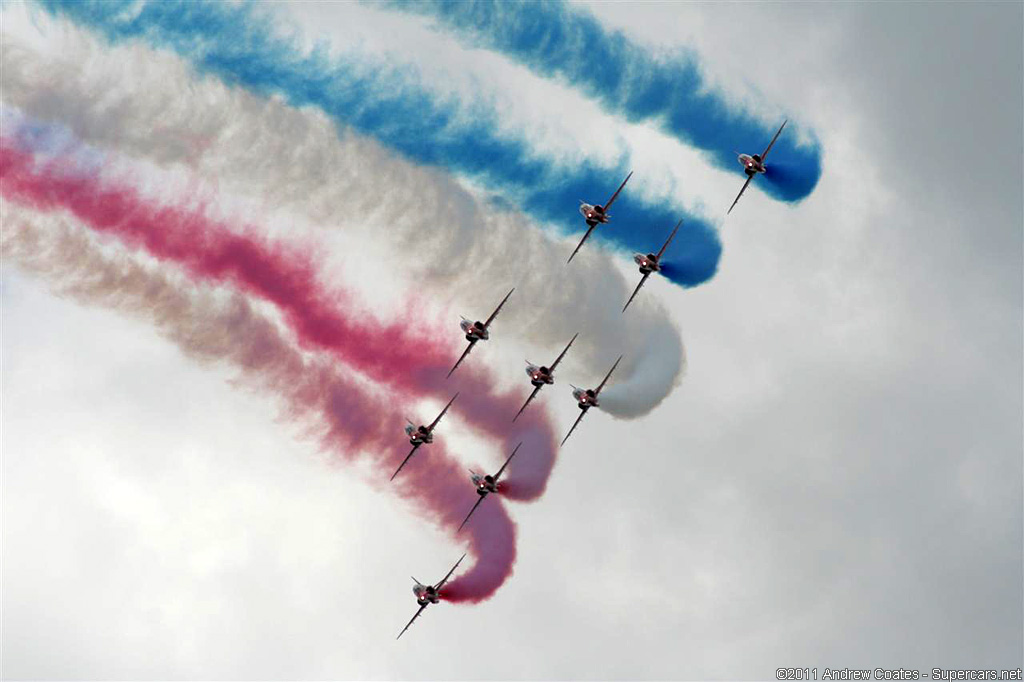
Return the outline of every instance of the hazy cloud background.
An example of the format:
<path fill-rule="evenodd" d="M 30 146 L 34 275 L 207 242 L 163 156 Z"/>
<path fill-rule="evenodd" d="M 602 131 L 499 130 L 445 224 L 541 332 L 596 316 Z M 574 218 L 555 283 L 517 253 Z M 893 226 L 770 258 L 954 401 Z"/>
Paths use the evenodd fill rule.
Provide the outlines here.
<path fill-rule="evenodd" d="M 419 523 L 393 496 L 366 487 L 360 472 L 332 467 L 276 415 L 273 402 L 233 386 L 229 370 L 195 365 L 143 323 L 53 297 L 43 283 L 3 263 L 3 676 L 7 678 L 88 678 L 629 679 L 772 678 L 776 667 L 1018 667 L 1022 660 L 1022 133 L 1022 6 L 1014 4 L 594 4 L 600 19 L 654 45 L 691 44 L 704 56 L 710 77 L 739 96 L 774 103 L 765 120 L 795 111 L 820 133 L 826 165 L 819 187 L 804 204 L 791 208 L 749 191 L 722 229 L 724 253 L 716 279 L 691 291 L 647 285 L 643 295 L 662 299 L 684 332 L 689 363 L 683 384 L 644 421 L 620 422 L 593 414 L 565 448 L 543 500 L 510 509 L 521 530 L 516 574 L 494 599 L 478 607 L 434 606 L 397 645 L 392 639 L 414 610 L 408 574 L 436 580 L 461 552 Z M 705 191 L 727 208 L 742 178 L 722 177 Z M 573 414 L 562 387 L 547 398 L 567 427 Z M 515 349 L 492 354 L 503 362 L 522 362 Z"/>

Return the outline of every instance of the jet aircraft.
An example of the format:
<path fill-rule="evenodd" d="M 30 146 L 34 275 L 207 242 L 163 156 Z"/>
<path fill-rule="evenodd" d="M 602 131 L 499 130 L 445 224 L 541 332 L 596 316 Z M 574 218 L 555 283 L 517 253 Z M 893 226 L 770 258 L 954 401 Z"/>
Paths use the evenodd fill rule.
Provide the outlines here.
<path fill-rule="evenodd" d="M 473 348 L 476 342 L 489 339 L 489 326 L 496 317 L 503 306 L 510 296 L 514 289 L 513 287 L 485 322 L 475 321 L 471 321 L 463 317 L 460 325 L 469 344 L 464 352 L 448 373 L 449 378 L 470 352 Z"/>
<path fill-rule="evenodd" d="M 583 389 L 573 386 L 573 397 L 577 400 L 581 413 L 566 436 L 561 443 L 562 446 L 566 442 L 587 412 L 592 407 L 600 407 L 598 396 L 606 383 L 623 357 L 620 355 L 613 366 L 599 386 L 595 389 Z"/>
<path fill-rule="evenodd" d="M 645 255 L 640 253 L 634 255 L 634 260 L 639 266 L 639 271 L 643 276 L 624 307 L 622 313 L 626 310 L 641 288 L 651 273 L 661 271 L 660 259 L 674 237 L 681 224 L 682 220 L 680 220 L 671 233 L 663 246 L 657 254 L 649 253 Z"/>
<path fill-rule="evenodd" d="M 425 585 L 421 583 L 414 577 L 412 578 L 416 584 L 413 588 L 413 592 L 420 607 L 409 622 L 396 638 L 396 640 L 401 637 L 404 633 L 420 615 L 427 606 L 431 604 L 436 604 L 440 601 L 441 597 L 440 591 L 445 584 L 457 568 L 466 555 L 464 554 L 450 571 L 440 582 L 435 585 Z"/>
<path fill-rule="evenodd" d="M 472 480 L 476 488 L 478 499 L 460 526 L 457 532 L 463 528 L 480 504 L 489 493 L 499 493 L 499 480 L 503 472 L 522 444 L 521 441 L 516 447 L 496 474 L 492 475 L 484 475 L 476 473 L 470 470 Z"/>
<path fill-rule="evenodd" d="M 405 432 L 413 446 L 410 452 L 389 480 L 393 480 L 421 445 L 428 444 L 433 442 L 433 431 L 459 394 L 457 392 L 442 411 L 429 426 L 422 425 L 417 426 L 411 421 L 407 419 L 409 423 L 405 428 Z"/>
<path fill-rule="evenodd" d="M 589 228 L 567 261 L 568 264 L 580 249 L 597 225 L 608 223 L 610 219 L 609 209 L 632 175 L 632 170 L 626 178 L 608 201 L 603 205 L 591 205 L 581 200 L 580 212 L 582 213 Z"/>
<path fill-rule="evenodd" d="M 727 214 L 733 209 L 749 184 L 756 175 L 765 173 L 767 169 L 764 160 L 788 121 L 788 119 L 786 119 L 762 154 L 746 155 L 748 154 L 738 154 L 738 160 L 744 167 L 744 171 L 747 175 L 747 179 L 729 210 Z"/>
<path fill-rule="evenodd" d="M 526 401 L 514 418 L 513 423 L 518 418 L 539 392 L 544 385 L 550 385 L 554 383 L 553 372 L 568 350 L 577 337 L 577 332 L 572 338 L 561 354 L 557 357 L 550 367 L 533 365 L 528 359 L 527 364 L 526 372 L 530 379 L 531 384 L 535 387 Z"/>

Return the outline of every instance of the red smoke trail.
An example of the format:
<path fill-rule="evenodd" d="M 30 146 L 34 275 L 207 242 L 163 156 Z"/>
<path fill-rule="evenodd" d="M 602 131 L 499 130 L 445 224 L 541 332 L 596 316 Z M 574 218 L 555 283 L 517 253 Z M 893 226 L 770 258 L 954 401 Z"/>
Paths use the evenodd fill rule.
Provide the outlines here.
<path fill-rule="evenodd" d="M 395 445 L 395 436 L 389 426 L 399 418 L 394 403 L 369 395 L 354 382 L 344 380 L 332 367 L 322 366 L 315 370 L 313 380 L 304 383 L 304 388 L 290 396 L 293 417 L 304 411 L 318 414 L 326 429 L 323 439 L 324 446 L 352 461 L 356 452 L 368 453 L 382 469 L 388 468 L 392 460 L 408 453 L 408 441 Z M 461 532 L 468 535 L 469 550 L 476 560 L 470 569 L 453 578 L 444 591 L 446 601 L 475 603 L 488 599 L 511 576 L 516 556 L 516 528 L 504 504 L 496 500 L 480 506 L 471 523 Z M 457 529 L 467 510 L 476 500 L 476 493 L 468 483 L 462 464 L 450 455 L 442 443 L 436 442 L 419 450 L 417 466 L 408 465 L 403 471 L 402 497 L 455 539 Z M 254 369 L 265 363 L 275 363 L 274 356 L 297 352 L 285 346 L 286 342 L 278 337 L 276 346 L 268 343 L 259 344 L 260 351 Z"/>
<path fill-rule="evenodd" d="M 444 600 L 455 602 L 479 602 L 488 598 L 511 576 L 516 556 L 516 529 L 504 505 L 497 499 L 493 505 L 489 501 L 478 508 L 472 520 L 461 532 L 470 532 L 471 553 L 478 559 L 471 569 L 454 577 L 444 590 Z M 420 449 L 416 456 L 424 459 L 413 468 L 412 463 L 401 472 L 406 479 L 402 487 L 402 497 L 413 499 L 417 506 L 429 509 L 439 525 L 450 533 L 459 526 L 468 510 L 476 500 L 476 495 L 461 464 L 448 455 L 445 449 L 437 442 Z M 347 428 L 347 424 L 340 424 L 340 428 Z M 389 432 L 388 439 L 394 441 Z"/>
<path fill-rule="evenodd" d="M 417 378 L 418 385 L 434 393 L 456 386 L 461 393 L 458 402 L 465 400 L 461 406 L 462 417 L 489 433 L 504 435 L 503 461 L 509 454 L 521 440 L 523 446 L 502 478 L 501 494 L 506 497 L 520 501 L 534 501 L 544 493 L 554 464 L 558 441 L 549 416 L 540 401 L 540 396 L 513 424 L 512 419 L 525 400 L 526 392 L 513 390 L 496 395 L 484 369 L 477 366 L 465 366 L 468 361 L 445 383 L 444 377 L 450 366 L 442 368 L 428 367 Z M 477 400 L 476 395 L 492 395 L 487 401 Z"/>
<path fill-rule="evenodd" d="M 6 210 L 3 243 L 4 257 L 15 262 L 26 272 L 43 275 L 61 293 L 85 303 L 103 305 L 150 321 L 188 356 L 196 360 L 224 362 L 239 369 L 244 384 L 281 398 L 286 420 L 306 426 L 326 450 L 348 461 L 370 459 L 375 468 L 389 468 L 391 458 L 407 453 L 408 443 L 397 442 L 389 424 L 399 416 L 394 402 L 364 388 L 359 382 L 345 377 L 333 359 L 304 354 L 292 344 L 275 323 L 253 308 L 246 297 L 235 293 L 228 301 L 210 296 L 205 289 L 188 286 L 177 273 L 145 267 L 132 258 L 104 250 L 84 232 L 56 223 L 44 229 L 19 208 Z M 480 601 L 492 595 L 511 574 L 516 552 L 515 527 L 500 499 L 479 510 L 472 525 L 455 535 L 465 511 L 478 499 L 459 462 L 449 455 L 442 442 L 434 444 L 420 452 L 423 466 L 408 469 L 410 485 L 403 495 L 421 515 L 456 539 L 467 543 L 476 561 L 470 569 L 453 580 L 445 595 L 451 601 Z M 385 479 L 374 481 L 380 487 L 388 486 Z"/>
<path fill-rule="evenodd" d="M 542 495 L 553 467 L 557 441 L 553 427 L 541 405 L 535 405 L 513 425 L 511 421 L 523 398 L 515 392 L 497 394 L 493 383 L 481 367 L 464 366 L 447 382 L 444 377 L 456 357 L 437 334 L 420 333 L 405 324 L 386 324 L 364 315 L 344 314 L 342 307 L 352 309 L 345 293 L 328 289 L 318 280 L 316 264 L 308 253 L 268 239 L 247 226 L 240 233 L 190 207 L 157 204 L 140 196 L 133 188 L 100 181 L 96 176 L 72 172 L 58 160 L 38 161 L 10 139 L 0 139 L 0 191 L 5 197 L 45 210 L 66 209 L 96 231 L 112 234 L 131 246 L 142 248 L 160 260 L 173 262 L 200 279 L 230 283 L 247 293 L 275 303 L 303 346 L 328 350 L 376 380 L 407 391 L 446 400 L 459 389 L 464 395 L 452 408 L 474 426 L 492 436 L 505 438 L 506 453 L 521 439 L 525 447 L 510 466 L 504 494 L 518 500 L 533 500 Z"/>

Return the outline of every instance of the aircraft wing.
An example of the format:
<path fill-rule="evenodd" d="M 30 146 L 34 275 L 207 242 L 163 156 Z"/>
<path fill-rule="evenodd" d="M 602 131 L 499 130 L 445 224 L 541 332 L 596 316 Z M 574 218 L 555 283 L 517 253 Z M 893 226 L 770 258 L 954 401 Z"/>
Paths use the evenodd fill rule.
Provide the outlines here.
<path fill-rule="evenodd" d="M 442 411 L 432 423 L 427 427 L 428 431 L 432 432 L 433 430 L 448 410 L 453 402 L 458 397 L 459 393 L 456 393 Z"/>
<path fill-rule="evenodd" d="M 641 288 L 646 281 L 650 274 L 651 273 L 645 273 L 638 284 L 634 291 L 625 305 L 622 311 L 624 313 Z"/>
<path fill-rule="evenodd" d="M 393 480 L 410 459 L 418 448 L 422 443 L 418 443 L 413 446 L 411 450 L 407 456 L 392 476 L 390 480 L 394 481 Z"/>
<path fill-rule="evenodd" d="M 459 527 L 458 532 L 463 528 L 475 511 L 480 504 L 486 497 L 486 495 L 480 495 L 471 510 L 462 523 Z"/>
<path fill-rule="evenodd" d="M 502 466 L 495 475 L 494 479 L 496 484 L 500 478 L 503 472 L 511 460 L 515 455 L 522 444 L 522 442 L 520 442 L 513 451 Z"/>
<path fill-rule="evenodd" d="M 469 354 L 476 342 L 475 338 L 471 341 L 470 341 L 466 349 L 455 364 L 451 369 L 448 374 L 446 378 L 451 376 L 451 375 L 457 368 L 465 358 Z"/>
<path fill-rule="evenodd" d="M 599 386 L 595 390 L 595 396 L 599 394 L 621 360 L 623 356 L 621 354 L 616 362 L 610 370 L 604 379 Z"/>
<path fill-rule="evenodd" d="M 514 291 L 514 286 L 504 298 L 496 309 L 492 313 L 487 319 L 484 324 L 485 329 L 489 327 L 490 323 L 494 320 L 505 303 Z"/>
<path fill-rule="evenodd" d="M 404 633 L 422 613 L 425 608 L 426 610 L 427 604 L 420 606 L 420 607 L 412 618 L 405 627 L 396 638 L 396 640 L 400 638 Z"/>
<path fill-rule="evenodd" d="M 681 226 L 682 220 L 680 220 L 675 227 L 663 246 L 657 255 L 657 259 L 660 260 L 665 251 L 674 237 L 680 226 Z"/>
<path fill-rule="evenodd" d="M 731 212 L 750 183 L 755 175 L 748 175 L 747 179 L 744 184 L 729 210 L 727 211 L 727 215 Z"/>
<path fill-rule="evenodd" d="M 777 139 L 788 121 L 788 119 L 786 119 L 777 132 L 770 143 L 761 156 L 762 163 L 763 162 L 769 151 L 774 144 Z"/>
<path fill-rule="evenodd" d="M 605 213 L 607 213 L 609 208 L 616 199 L 632 175 L 632 171 L 630 171 L 626 178 L 612 196 L 606 203 L 603 207 Z"/>
<path fill-rule="evenodd" d="M 457 568 L 466 555 L 464 553 L 462 556 L 448 573 L 436 586 L 435 584 L 435 590 L 440 590 L 448 580 Z"/>
<path fill-rule="evenodd" d="M 512 421 L 516 421 L 517 419 L 522 413 L 539 392 L 543 386 L 536 386 L 524 404 L 514 417 Z"/>
<path fill-rule="evenodd" d="M 564 444 L 581 421 L 585 415 L 589 407 L 581 409 L 581 413 L 575 422 L 566 436 L 561 443 L 560 446 Z"/>
<path fill-rule="evenodd" d="M 567 265 L 571 261 L 579 250 L 589 237 L 593 231 L 596 227 L 596 223 L 590 226 L 585 234 L 567 261 Z"/>
<path fill-rule="evenodd" d="M 578 333 L 576 333 L 562 352 L 555 360 L 550 367 L 552 374 L 554 370 L 578 336 Z"/>

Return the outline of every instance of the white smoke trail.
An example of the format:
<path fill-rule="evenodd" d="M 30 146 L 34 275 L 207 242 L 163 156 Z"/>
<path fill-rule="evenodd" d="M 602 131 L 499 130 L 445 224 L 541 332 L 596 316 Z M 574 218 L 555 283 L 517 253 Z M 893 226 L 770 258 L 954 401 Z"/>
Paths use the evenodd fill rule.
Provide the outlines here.
<path fill-rule="evenodd" d="M 278 100 L 257 97 L 213 79 L 196 77 L 180 58 L 138 45 L 110 47 L 68 23 L 41 18 L 37 29 L 4 32 L 0 57 L 5 65 L 2 102 L 40 120 L 61 122 L 86 142 L 166 166 L 183 167 L 217 182 L 222 191 L 254 197 L 268 209 L 293 211 L 315 225 L 359 235 L 371 254 L 386 254 L 386 267 L 402 269 L 416 284 L 417 292 L 485 314 L 513 283 L 517 288 L 516 303 L 502 312 L 502 334 L 514 333 L 555 353 L 575 331 L 581 336 L 565 364 L 596 383 L 619 353 L 626 355 L 608 391 L 607 410 L 618 417 L 636 417 L 653 409 L 678 384 L 685 365 L 681 335 L 648 289 L 624 316 L 619 310 L 634 285 L 624 279 L 608 255 L 590 243 L 569 267 L 564 264 L 573 240 L 555 239 L 518 211 L 481 201 L 442 172 L 409 164 L 371 140 L 340 129 L 318 112 L 292 109 Z"/>

